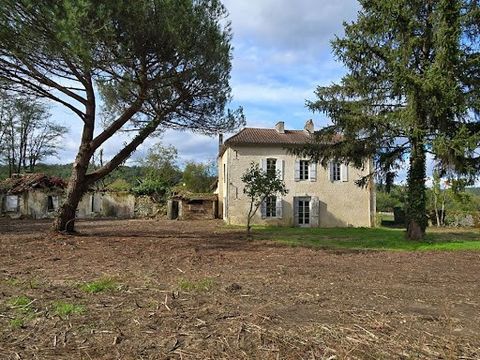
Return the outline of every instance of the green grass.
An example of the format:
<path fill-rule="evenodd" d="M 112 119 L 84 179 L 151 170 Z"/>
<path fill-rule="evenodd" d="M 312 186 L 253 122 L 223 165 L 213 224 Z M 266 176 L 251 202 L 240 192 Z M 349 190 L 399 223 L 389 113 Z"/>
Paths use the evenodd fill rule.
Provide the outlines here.
<path fill-rule="evenodd" d="M 53 312 L 57 315 L 61 317 L 64 317 L 75 314 L 81 314 L 85 312 L 85 310 L 84 306 L 75 304 L 58 301 L 53 304 Z"/>
<path fill-rule="evenodd" d="M 20 312 L 27 313 L 33 311 L 32 306 L 33 301 L 31 298 L 22 295 L 22 296 L 13 297 L 8 301 L 8 305 L 15 310 Z"/>
<path fill-rule="evenodd" d="M 6 304 L 15 312 L 15 317 L 9 321 L 9 324 L 12 329 L 23 328 L 27 324 L 25 323 L 33 319 L 38 315 L 35 308 L 32 305 L 35 300 L 23 295 L 21 296 L 12 297 Z"/>
<path fill-rule="evenodd" d="M 118 290 L 120 289 L 120 285 L 114 279 L 108 278 L 103 278 L 94 281 L 85 283 L 80 285 L 80 289 L 85 292 L 94 294 L 97 293 L 108 291 Z"/>
<path fill-rule="evenodd" d="M 197 280 L 193 280 L 181 279 L 179 282 L 179 288 L 184 291 L 194 291 L 198 292 L 203 291 L 207 291 L 211 290 L 214 284 L 214 280 L 209 278 L 205 278 L 203 279 Z"/>
<path fill-rule="evenodd" d="M 20 280 L 14 277 L 10 277 L 4 280 L 4 282 L 9 286 L 16 287 L 20 285 Z"/>
<path fill-rule="evenodd" d="M 9 323 L 10 327 L 13 329 L 23 328 L 25 326 L 25 322 L 24 318 L 20 317 L 15 317 L 15 318 L 10 320 Z"/>
<path fill-rule="evenodd" d="M 360 250 L 364 249 L 381 250 L 424 251 L 433 250 L 480 250 L 480 229 L 428 229 L 426 239 L 421 242 L 405 240 L 405 233 L 404 229 L 382 228 L 293 228 L 271 227 L 254 227 L 254 238 L 258 240 L 269 240 L 276 241 L 293 246 L 304 246 L 335 250 L 349 249 Z"/>

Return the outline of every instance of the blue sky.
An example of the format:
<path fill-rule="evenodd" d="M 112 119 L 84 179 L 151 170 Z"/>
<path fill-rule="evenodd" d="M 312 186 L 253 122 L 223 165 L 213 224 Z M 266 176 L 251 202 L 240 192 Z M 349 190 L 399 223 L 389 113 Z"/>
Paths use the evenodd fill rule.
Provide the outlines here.
<path fill-rule="evenodd" d="M 229 12 L 233 30 L 233 67 L 231 83 L 233 98 L 232 109 L 243 105 L 248 127 L 272 127 L 280 120 L 285 121 L 286 127 L 292 129 L 302 128 L 306 120 L 312 118 L 317 127 L 327 124 L 327 120 L 320 114 L 312 114 L 305 107 L 305 99 L 312 98 L 315 87 L 319 85 L 326 85 L 338 80 L 343 73 L 342 64 L 334 62 L 329 44 L 334 35 L 342 33 L 342 21 L 354 19 L 358 8 L 356 0 L 340 0 L 335 2 L 324 0 L 298 0 L 293 3 L 288 0 L 259 0 L 253 1 L 223 0 Z M 172 144 L 177 147 L 181 162 L 191 160 L 202 161 L 214 159 L 218 148 L 218 139 L 185 132 L 168 131 L 162 135 L 161 141 L 166 144 Z M 67 163 L 73 161 L 79 144 L 81 125 L 79 120 L 65 109 L 53 106 L 52 111 L 54 119 L 68 126 L 70 131 L 65 140 L 59 159 L 50 159 L 51 162 Z M 104 150 L 106 159 L 111 158 L 126 139 L 117 137 L 107 143 Z M 130 163 L 142 157 L 150 146 L 161 139 L 155 138 L 148 140 L 132 157 Z"/>

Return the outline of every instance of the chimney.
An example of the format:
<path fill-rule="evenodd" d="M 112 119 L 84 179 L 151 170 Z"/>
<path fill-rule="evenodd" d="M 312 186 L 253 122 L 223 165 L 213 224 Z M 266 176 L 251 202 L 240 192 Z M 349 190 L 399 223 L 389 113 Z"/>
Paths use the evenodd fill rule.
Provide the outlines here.
<path fill-rule="evenodd" d="M 219 133 L 218 138 L 219 154 L 221 153 L 223 144 L 223 133 Z"/>
<path fill-rule="evenodd" d="M 312 134 L 314 133 L 314 125 L 313 120 L 309 119 L 311 120 L 307 120 L 304 127 L 304 130 L 309 133 Z"/>
<path fill-rule="evenodd" d="M 284 134 L 285 132 L 284 126 L 284 122 L 283 121 L 279 121 L 275 126 L 276 131 L 279 133 Z"/>

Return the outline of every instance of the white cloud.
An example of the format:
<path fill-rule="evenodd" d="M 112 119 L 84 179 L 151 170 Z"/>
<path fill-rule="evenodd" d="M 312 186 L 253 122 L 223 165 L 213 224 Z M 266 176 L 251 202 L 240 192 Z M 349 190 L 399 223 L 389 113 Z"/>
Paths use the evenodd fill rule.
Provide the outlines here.
<path fill-rule="evenodd" d="M 233 0 L 225 0 L 224 3 L 229 11 L 235 37 L 248 41 L 256 42 L 264 46 L 278 48 L 304 51 L 306 49 L 317 49 L 326 45 L 333 35 L 342 33 L 342 21 L 354 19 L 359 7 L 357 0 L 342 0 L 338 1 L 300 0 L 293 2 L 289 0 L 259 0 L 252 2 Z"/>

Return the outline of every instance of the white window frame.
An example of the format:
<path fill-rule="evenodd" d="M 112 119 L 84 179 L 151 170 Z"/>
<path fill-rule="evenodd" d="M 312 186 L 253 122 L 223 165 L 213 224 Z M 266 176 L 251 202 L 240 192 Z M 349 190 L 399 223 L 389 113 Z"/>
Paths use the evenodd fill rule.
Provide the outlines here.
<path fill-rule="evenodd" d="M 269 196 L 270 197 L 265 198 L 265 217 L 268 218 L 276 218 L 277 216 L 277 196 L 273 195 Z"/>
<path fill-rule="evenodd" d="M 331 167 L 332 175 L 331 173 L 332 181 L 334 182 L 338 182 L 342 181 L 342 166 L 340 162 L 333 162 Z"/>
<path fill-rule="evenodd" d="M 299 160 L 299 171 L 300 171 L 299 175 L 299 179 L 300 181 L 304 181 L 309 180 L 310 166 L 310 161 L 306 160 Z"/>
<path fill-rule="evenodd" d="M 278 160 L 274 158 L 267 158 L 266 161 L 266 166 L 265 171 L 268 173 L 266 174 L 270 173 L 274 175 L 278 174 L 277 173 L 277 162 Z"/>

